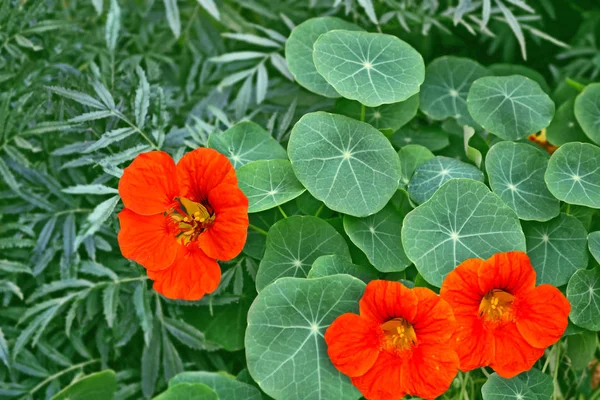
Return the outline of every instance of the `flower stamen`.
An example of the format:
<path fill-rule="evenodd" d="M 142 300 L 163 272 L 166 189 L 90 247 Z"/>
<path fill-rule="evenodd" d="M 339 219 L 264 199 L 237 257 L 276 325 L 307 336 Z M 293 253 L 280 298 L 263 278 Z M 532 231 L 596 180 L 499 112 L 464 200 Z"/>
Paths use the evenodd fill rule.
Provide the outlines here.
<path fill-rule="evenodd" d="M 214 221 L 215 217 L 205 205 L 190 200 L 182 197 L 174 198 L 179 205 L 171 209 L 167 214 L 176 225 L 176 237 L 180 239 L 182 244 L 186 245 L 191 242 L 196 240 L 203 232 L 211 226 Z"/>
<path fill-rule="evenodd" d="M 396 318 L 383 323 L 385 324 L 380 325 L 385 337 L 384 344 L 385 349 L 403 351 L 412 348 L 417 342 L 416 334 L 413 327 L 409 322 L 402 318 Z"/>
<path fill-rule="evenodd" d="M 486 294 L 480 302 L 479 311 L 479 315 L 487 321 L 495 322 L 513 320 L 513 313 L 512 306 L 514 299 L 513 295 L 505 291 L 498 289 L 494 289 Z"/>

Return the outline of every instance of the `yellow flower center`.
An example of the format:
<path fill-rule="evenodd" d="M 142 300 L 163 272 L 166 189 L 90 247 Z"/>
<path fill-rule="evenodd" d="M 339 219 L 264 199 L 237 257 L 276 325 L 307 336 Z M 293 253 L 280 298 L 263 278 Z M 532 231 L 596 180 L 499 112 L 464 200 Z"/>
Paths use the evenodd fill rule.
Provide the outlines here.
<path fill-rule="evenodd" d="M 383 323 L 385 324 L 380 325 L 385 337 L 384 344 L 385 349 L 403 351 L 412 348 L 417 342 L 416 334 L 413 327 L 409 322 L 402 318 L 396 318 Z"/>
<path fill-rule="evenodd" d="M 507 321 L 513 319 L 513 313 L 512 306 L 514 299 L 514 295 L 499 289 L 494 289 L 485 295 L 480 304 L 479 311 L 479 315 L 487 321 L 497 322 L 500 321 Z"/>
<path fill-rule="evenodd" d="M 168 214 L 172 220 L 177 224 L 179 231 L 176 235 L 177 238 L 181 239 L 182 244 L 186 244 L 197 239 L 200 234 L 204 232 L 207 228 L 211 226 L 214 221 L 215 217 L 205 206 L 200 203 L 194 202 L 184 197 L 174 198 L 179 204 L 180 206 L 171 210 Z"/>

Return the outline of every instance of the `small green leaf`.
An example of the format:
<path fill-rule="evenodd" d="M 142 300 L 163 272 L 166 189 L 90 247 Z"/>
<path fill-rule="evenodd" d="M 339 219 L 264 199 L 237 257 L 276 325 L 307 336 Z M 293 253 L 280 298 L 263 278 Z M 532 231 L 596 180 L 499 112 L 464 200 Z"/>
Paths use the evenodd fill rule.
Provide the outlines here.
<path fill-rule="evenodd" d="M 318 218 L 310 216 L 294 216 L 282 220 L 273 225 L 269 231 L 265 253 L 260 264 L 256 279 L 256 287 L 259 292 L 279 278 L 287 276 L 298 277 L 306 277 L 314 261 L 320 256 L 328 254 L 339 254 L 350 260 L 348 247 L 342 236 L 328 223 Z"/>
<path fill-rule="evenodd" d="M 538 400 L 537 396 L 530 390 L 522 380 L 516 377 L 511 379 L 505 379 L 494 373 L 488 379 L 482 387 L 481 391 L 484 400 Z"/>
<path fill-rule="evenodd" d="M 561 213 L 558 217 L 546 222 L 523 222 L 522 226 L 526 238 L 528 255 L 537 274 L 536 283 L 541 284 L 550 284 L 554 286 L 560 286 L 565 285 L 576 270 L 586 268 L 588 261 L 587 246 L 587 231 L 580 221 L 574 217 Z"/>
<path fill-rule="evenodd" d="M 315 279 L 282 278 L 267 286 L 256 298 L 248 314 L 248 327 L 246 335 L 246 357 L 249 371 L 264 392 L 275 399 L 297 400 L 306 399 L 342 399 L 355 400 L 362 396 L 351 384 L 349 378 L 340 373 L 330 362 L 323 334 L 336 317 L 344 313 L 358 311 L 358 302 L 364 291 L 365 285 L 362 281 L 347 275 L 336 275 Z"/>
<path fill-rule="evenodd" d="M 427 282 L 440 287 L 445 276 L 463 261 L 470 258 L 487 259 L 496 253 L 516 250 L 525 251 L 525 238 L 516 215 L 498 196 L 492 193 L 483 183 L 469 179 L 452 179 L 444 184 L 427 202 L 413 210 L 405 217 L 402 232 L 402 242 L 407 255 Z"/>
<path fill-rule="evenodd" d="M 570 318 L 575 324 L 583 328 L 593 331 L 600 331 L 600 274 L 595 270 L 577 270 L 570 279 L 567 288 L 567 297 L 572 307 Z"/>
<path fill-rule="evenodd" d="M 600 148 L 594 145 L 585 143 L 567 143 L 554 152 L 549 162 L 545 175 L 545 180 L 549 190 L 556 198 L 571 204 L 581 205 L 594 208 L 600 208 Z"/>
<path fill-rule="evenodd" d="M 179 383 L 179 384 L 169 387 L 168 390 L 153 398 L 153 400 L 219 400 L 219 398 L 215 392 L 211 388 L 206 385 L 202 384 Z"/>
<path fill-rule="evenodd" d="M 175 37 L 175 38 L 179 38 L 181 31 L 181 25 L 179 9 L 177 4 L 177 0 L 163 0 L 165 8 L 166 15 L 169 26 Z"/>
<path fill-rule="evenodd" d="M 117 314 L 119 294 L 119 284 L 111 284 L 106 287 L 103 293 L 103 306 L 104 314 L 108 325 L 111 329 Z"/>
<path fill-rule="evenodd" d="M 585 330 L 566 337 L 566 354 L 569 358 L 574 369 L 578 371 L 582 371 L 588 367 L 589 363 L 593 360 L 598 343 L 598 333 Z"/>
<path fill-rule="evenodd" d="M 593 257 L 595 258 L 598 263 L 600 263 L 600 231 L 594 231 L 596 232 L 591 232 L 588 237 L 588 244 L 589 250 Z"/>
<path fill-rule="evenodd" d="M 95 373 L 85 376 L 71 384 L 57 394 L 53 396 L 51 400 L 103 400 L 112 399 L 116 391 L 117 387 L 116 374 L 111 370 L 106 370 L 104 371 Z"/>
<path fill-rule="evenodd" d="M 380 130 L 387 130 L 396 131 L 413 119 L 417 112 L 419 105 L 419 99 L 418 95 L 413 95 L 405 101 L 372 108 L 365 106 L 365 116 L 364 121 L 370 124 Z M 342 98 L 336 101 L 336 111 L 342 114 L 357 120 L 361 120 L 362 106 L 359 102 Z"/>
<path fill-rule="evenodd" d="M 335 30 L 322 34 L 314 44 L 313 60 L 318 72 L 340 94 L 344 97 L 352 100 L 356 100 L 369 107 L 376 107 L 382 104 L 396 103 L 405 100 L 419 92 L 419 87 L 424 82 L 425 71 L 423 59 L 415 49 L 405 42 L 394 36 L 380 33 L 371 33 L 356 31 Z"/>
<path fill-rule="evenodd" d="M 368 258 L 370 263 L 381 272 L 392 272 L 403 271 L 411 262 L 406 256 L 402 246 L 401 229 L 403 220 L 403 216 L 397 211 L 393 205 L 389 204 L 377 213 L 368 217 L 360 218 L 349 216 L 344 216 L 344 230 L 354 244 L 364 252 Z"/>
<path fill-rule="evenodd" d="M 505 140 L 517 140 L 525 138 L 529 135 L 539 131 L 549 125 L 554 115 L 555 104 L 534 80 L 518 75 L 504 77 L 483 77 L 474 82 L 468 94 L 467 104 L 470 114 L 477 123 L 490 132 Z"/>
<path fill-rule="evenodd" d="M 451 56 L 443 56 L 432 61 L 426 68 L 425 79 L 420 92 L 420 108 L 426 115 L 435 120 L 443 120 L 447 118 L 456 118 L 461 125 L 470 125 L 474 126 L 474 122 L 470 116 L 467 107 L 467 95 L 474 81 L 482 77 L 490 75 L 489 71 L 478 63 L 470 59 Z"/>
<path fill-rule="evenodd" d="M 315 41 L 323 34 L 334 29 L 355 30 L 361 30 L 363 29 L 351 23 L 335 17 L 321 17 L 319 18 L 311 18 L 296 26 L 292 31 L 286 43 L 285 54 L 289 70 L 300 85 L 313 92 L 326 97 L 331 97 L 335 98 L 340 96 L 335 90 L 317 71 L 313 59 L 313 46 Z"/>
<path fill-rule="evenodd" d="M 141 129 L 144 127 L 147 114 L 149 106 L 150 94 L 150 87 L 144 71 L 139 65 L 136 69 L 136 72 L 139 78 L 139 85 L 136 91 L 135 104 L 135 113 L 136 123 L 139 129 Z"/>
<path fill-rule="evenodd" d="M 575 115 L 574 109 L 575 99 L 570 99 L 558 107 L 554 119 L 550 125 L 546 130 L 546 134 L 548 141 L 554 145 L 559 146 L 571 142 L 588 142 L 590 141 L 583 131 Z"/>
<path fill-rule="evenodd" d="M 107 43 L 107 47 L 110 52 L 114 53 L 115 51 L 120 29 L 121 21 L 121 10 L 117 0 L 110 0 L 110 8 L 107 16 L 105 34 L 105 38 Z"/>
<path fill-rule="evenodd" d="M 378 271 L 371 267 L 366 267 L 361 265 L 353 264 L 350 260 L 338 255 L 324 255 L 315 260 L 308 274 L 308 278 L 311 279 L 319 278 L 327 276 L 343 274 L 349 275 L 359 279 L 366 283 L 376 279 L 378 275 Z"/>
<path fill-rule="evenodd" d="M 420 145 L 425 147 L 431 151 L 437 151 L 446 148 L 449 144 L 448 134 L 437 127 L 420 127 L 417 129 L 405 126 L 395 133 L 390 139 L 391 143 L 395 146 L 399 148 L 410 145 Z"/>
<path fill-rule="evenodd" d="M 169 382 L 169 387 L 182 383 L 188 383 L 193 384 L 198 383 L 206 385 L 216 392 L 220 400 L 262 400 L 262 395 L 258 389 L 248 384 L 239 381 L 227 375 L 220 373 L 201 371 L 195 371 L 191 372 L 183 372 L 172 378 Z"/>
<path fill-rule="evenodd" d="M 596 143 L 600 145 L 600 83 L 594 83 L 587 86 L 582 93 L 578 95 L 575 101 L 574 110 L 575 115 L 582 129 L 589 138 Z"/>
<path fill-rule="evenodd" d="M 241 167 L 237 171 L 237 175 L 240 188 L 248 198 L 249 204 L 249 213 L 253 213 L 267 210 L 287 202 L 299 196 L 306 190 L 298 180 L 295 175 L 290 162 L 286 160 L 262 160 L 252 162 Z"/>
<path fill-rule="evenodd" d="M 435 156 L 430 150 L 423 146 L 419 145 L 408 145 L 401 148 L 398 152 L 401 164 L 401 174 L 400 187 L 406 191 L 409 183 L 416 169 L 425 162 L 434 158 Z"/>
<path fill-rule="evenodd" d="M 492 190 L 496 194 L 515 211 L 520 219 L 527 220 L 546 221 L 557 216 L 560 211 L 560 203 L 548 190 L 544 179 L 549 157 L 547 153 L 535 147 L 525 143 L 499 142 L 491 148 L 486 157 L 486 169 Z"/>
<path fill-rule="evenodd" d="M 360 217 L 370 215 L 382 209 L 388 202 L 397 189 L 400 176 L 400 164 L 398 156 L 384 135 L 370 125 L 347 117 L 323 112 L 305 114 L 293 128 L 288 147 L 288 153 L 297 177 L 314 197 L 324 202 L 328 208 L 347 214 Z"/>
<path fill-rule="evenodd" d="M 236 169 L 253 161 L 277 159 L 287 159 L 287 155 L 285 150 L 270 134 L 257 124 L 250 121 L 244 121 L 236 124 L 221 134 L 212 134 L 209 138 L 208 147 L 212 148 L 227 156 Z"/>
<path fill-rule="evenodd" d="M 462 178 L 471 179 L 484 182 L 484 173 L 474 166 L 455 159 L 441 156 L 438 156 L 423 163 L 417 167 L 408 185 L 408 192 L 412 200 L 419 204 L 427 201 L 443 184 L 451 179 Z"/>
<path fill-rule="evenodd" d="M 503 76 L 520 75 L 529 78 L 538 83 L 544 92 L 550 94 L 551 90 L 545 79 L 542 74 L 541 74 L 535 70 L 522 65 L 514 64 L 508 64 L 496 63 L 498 64 L 493 64 L 488 67 L 492 74 L 498 76 Z"/>
<path fill-rule="evenodd" d="M 72 194 L 94 194 L 98 195 L 109 194 L 118 194 L 118 190 L 116 189 L 99 184 L 91 184 L 89 185 L 78 185 L 67 188 L 62 190 L 62 192 Z"/>

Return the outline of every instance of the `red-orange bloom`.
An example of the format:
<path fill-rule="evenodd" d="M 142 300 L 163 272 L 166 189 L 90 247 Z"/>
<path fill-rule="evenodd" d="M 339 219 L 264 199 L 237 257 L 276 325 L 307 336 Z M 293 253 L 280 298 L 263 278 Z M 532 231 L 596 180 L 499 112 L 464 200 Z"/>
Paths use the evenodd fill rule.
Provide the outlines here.
<path fill-rule="evenodd" d="M 175 299 L 196 300 L 218 288 L 221 272 L 216 260 L 230 260 L 240 253 L 245 243 L 248 224 L 248 200 L 238 187 L 234 168 L 226 157 L 214 150 L 206 148 L 199 148 L 183 156 L 177 165 L 166 152 L 156 151 L 140 154 L 125 171 L 119 183 L 119 192 L 125 207 L 119 215 L 121 229 L 117 238 L 123 255 L 143 265 L 154 282 L 155 290 L 167 297 Z"/>
<path fill-rule="evenodd" d="M 521 252 L 497 253 L 487 260 L 475 259 L 466 260 L 448 275 L 443 282 L 440 295 L 452 307 L 458 326 L 454 339 L 460 360 L 460 370 L 467 371 L 483 366 L 490 366 L 502 377 L 509 378 L 532 368 L 533 364 L 543 355 L 545 348 L 558 341 L 567 327 L 570 304 L 564 295 L 555 287 L 545 284 L 535 287 L 536 274 L 527 255 Z"/>
<path fill-rule="evenodd" d="M 398 282 L 382 281 L 370 281 L 360 302 L 360 315 L 349 313 L 341 315 L 330 325 L 325 334 L 329 357 L 339 371 L 351 377 L 352 382 L 368 400 L 397 400 L 408 394 L 425 398 L 434 398 L 446 391 L 458 371 L 459 359 L 450 341 L 455 329 L 455 321 L 450 306 L 432 291 L 425 288 L 409 289 Z"/>

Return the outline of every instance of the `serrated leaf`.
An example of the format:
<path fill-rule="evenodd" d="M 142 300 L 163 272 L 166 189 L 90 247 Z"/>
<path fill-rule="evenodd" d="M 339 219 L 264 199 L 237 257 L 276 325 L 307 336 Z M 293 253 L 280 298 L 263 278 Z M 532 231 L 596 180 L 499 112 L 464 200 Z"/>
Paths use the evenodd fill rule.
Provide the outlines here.
<path fill-rule="evenodd" d="M 72 194 L 94 194 L 98 195 L 109 194 L 117 194 L 119 190 L 99 184 L 90 184 L 88 185 L 78 185 L 67 188 L 62 190 L 62 192 Z"/>
<path fill-rule="evenodd" d="M 121 10 L 117 0 L 110 0 L 110 8 L 107 17 L 105 33 L 105 39 L 107 43 L 107 47 L 110 52 L 114 53 L 118 39 L 120 29 L 121 21 Z"/>
<path fill-rule="evenodd" d="M 106 147 L 111 144 L 125 139 L 135 133 L 135 129 L 126 127 L 128 128 L 119 128 L 105 133 L 95 142 L 90 145 L 88 144 L 82 152 L 83 154 L 87 154 Z"/>
<path fill-rule="evenodd" d="M 110 284 L 104 289 L 103 296 L 103 309 L 107 324 L 111 329 L 116 318 L 119 302 L 119 292 L 120 284 Z"/>
<path fill-rule="evenodd" d="M 163 367 L 165 380 L 170 380 L 174 376 L 178 374 L 183 371 L 183 365 L 181 359 L 177 350 L 166 334 L 162 334 L 163 344 Z"/>
<path fill-rule="evenodd" d="M 176 338 L 181 343 L 193 349 L 201 350 L 205 349 L 205 339 L 204 334 L 191 325 L 187 324 L 186 322 L 169 318 L 166 318 L 164 325 L 168 332 Z"/>
<path fill-rule="evenodd" d="M 21 273 L 33 275 L 31 268 L 27 265 L 16 261 L 6 260 L 0 260 L 0 271 L 8 273 Z"/>
<path fill-rule="evenodd" d="M 87 94 L 80 92 L 59 87 L 53 86 L 45 86 L 48 90 L 66 98 L 73 100 L 83 105 L 102 110 L 105 110 L 106 108 L 101 102 Z"/>
<path fill-rule="evenodd" d="M 145 345 L 149 346 L 151 342 L 153 322 L 153 315 L 151 310 L 146 288 L 145 283 L 141 282 L 135 289 L 133 297 L 134 308 L 140 322 L 140 325 L 144 334 Z"/>
<path fill-rule="evenodd" d="M 220 13 L 214 1 L 215 0 L 197 0 L 200 5 L 214 18 L 219 21 L 220 21 Z"/>
<path fill-rule="evenodd" d="M 77 247 L 85 238 L 94 234 L 101 228 L 103 223 L 111 216 L 115 207 L 120 199 L 118 195 L 104 201 L 94 208 L 93 212 L 88 217 L 86 223 L 76 239 L 75 247 Z"/>
<path fill-rule="evenodd" d="M 150 87 L 145 74 L 144 70 L 139 66 L 136 68 L 136 72 L 139 78 L 139 85 L 136 91 L 135 104 L 135 113 L 136 123 L 139 129 L 141 129 L 144 127 L 147 114 L 149 106 L 150 96 Z"/>
<path fill-rule="evenodd" d="M 141 376 L 142 392 L 145 397 L 150 397 L 153 395 L 158 377 L 160 364 L 160 359 L 162 343 L 159 324 L 156 320 L 153 326 L 153 334 L 149 344 L 144 347 L 141 360 Z"/>
<path fill-rule="evenodd" d="M 3 362 L 7 368 L 10 368 L 10 362 L 9 364 L 10 356 L 8 345 L 1 327 L 0 329 L 0 358 Z"/>

